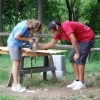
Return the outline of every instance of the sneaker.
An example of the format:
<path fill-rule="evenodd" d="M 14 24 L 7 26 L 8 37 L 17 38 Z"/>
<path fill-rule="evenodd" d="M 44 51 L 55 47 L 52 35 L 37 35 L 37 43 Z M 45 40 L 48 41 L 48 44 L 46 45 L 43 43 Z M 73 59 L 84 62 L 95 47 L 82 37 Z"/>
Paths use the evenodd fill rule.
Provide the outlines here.
<path fill-rule="evenodd" d="M 72 89 L 75 90 L 80 90 L 84 88 L 85 86 L 85 81 L 84 84 L 80 81 L 78 81 L 78 84 Z"/>
<path fill-rule="evenodd" d="M 67 88 L 73 88 L 77 85 L 78 81 L 74 80 L 72 84 L 68 85 Z"/>
<path fill-rule="evenodd" d="M 18 92 L 22 92 L 26 91 L 26 87 L 24 87 L 20 84 L 16 85 L 18 86 L 12 86 L 11 90 L 12 88 L 12 91 Z"/>

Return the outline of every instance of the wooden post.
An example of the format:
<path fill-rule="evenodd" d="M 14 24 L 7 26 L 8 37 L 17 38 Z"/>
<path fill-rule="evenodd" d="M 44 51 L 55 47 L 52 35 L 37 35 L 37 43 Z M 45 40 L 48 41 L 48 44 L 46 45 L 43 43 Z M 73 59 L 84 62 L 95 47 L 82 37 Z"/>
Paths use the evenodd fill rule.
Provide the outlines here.
<path fill-rule="evenodd" d="M 53 59 L 51 54 L 48 58 L 49 60 L 49 66 L 51 67 L 55 67 L 54 64 Z M 51 70 L 54 82 L 58 81 L 57 80 L 55 70 L 53 70 L 52 72 Z"/>
<path fill-rule="evenodd" d="M 44 65 L 43 66 L 44 68 L 49 66 L 48 56 L 44 56 Z M 46 80 L 47 76 L 47 72 L 43 72 L 43 80 Z"/>
<path fill-rule="evenodd" d="M 10 87 L 12 86 L 13 78 L 12 72 L 11 71 L 9 78 L 7 86 Z"/>

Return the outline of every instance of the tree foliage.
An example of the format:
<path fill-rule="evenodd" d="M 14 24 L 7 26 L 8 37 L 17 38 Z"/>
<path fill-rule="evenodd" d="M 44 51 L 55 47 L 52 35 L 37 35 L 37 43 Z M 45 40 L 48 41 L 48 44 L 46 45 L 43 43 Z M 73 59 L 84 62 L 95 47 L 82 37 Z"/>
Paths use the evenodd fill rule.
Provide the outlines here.
<path fill-rule="evenodd" d="M 66 0 L 66 4 L 68 11 L 69 21 L 78 21 L 79 13 L 79 11 L 80 9 L 79 10 L 81 2 L 80 0 Z"/>
<path fill-rule="evenodd" d="M 68 19 L 66 5 L 64 0 L 60 1 L 62 0 L 45 0 L 44 11 L 43 18 L 43 22 L 46 24 L 48 24 L 50 21 L 55 20 L 61 21 L 66 20 Z"/>
<path fill-rule="evenodd" d="M 98 2 L 91 10 L 91 16 L 89 20 L 89 24 L 88 25 L 94 30 L 95 34 L 96 34 L 100 35 L 100 24 L 99 26 L 100 20 L 100 4 Z"/>
<path fill-rule="evenodd" d="M 81 14 L 80 19 L 80 21 L 92 28 L 93 30 L 96 34 L 100 34 L 100 27 L 99 23 L 100 19 L 100 3 L 98 2 L 96 1 L 98 0 L 90 0 L 86 1 L 82 0 L 81 9 L 80 16 Z"/>
<path fill-rule="evenodd" d="M 50 21 L 55 20 L 59 20 L 61 22 L 65 20 L 69 20 L 69 13 L 73 14 L 71 19 L 74 21 L 80 21 L 85 24 L 86 24 L 92 28 L 95 32 L 96 34 L 100 34 L 99 29 L 100 31 L 100 24 L 99 26 L 100 16 L 100 3 L 98 2 L 96 2 L 100 0 L 45 0 L 44 6 L 43 17 L 43 21 L 44 25 L 48 25 Z M 15 24 L 16 12 L 16 0 L 3 0 L 3 11 L 2 15 L 4 31 L 11 31 Z M 19 9 L 18 18 L 18 22 L 25 19 L 35 18 L 36 20 L 38 17 L 38 0 L 19 0 Z M 67 7 L 66 1 L 68 1 L 69 2 L 70 10 L 68 10 L 68 5 Z"/>
<path fill-rule="evenodd" d="M 6 0 L 3 0 L 3 12 L 2 17 L 3 21 L 3 25 L 5 29 L 3 30 L 8 31 L 10 31 L 13 27 L 15 24 L 15 19 L 16 15 L 15 17 L 16 9 L 16 0 L 8 0 L 10 1 Z M 37 11 L 38 11 L 37 7 L 38 3 L 37 0 L 24 0 L 26 1 L 22 0 L 19 0 L 19 11 L 18 16 L 19 14 L 18 22 L 22 20 L 27 19 L 33 18 L 37 19 Z"/>

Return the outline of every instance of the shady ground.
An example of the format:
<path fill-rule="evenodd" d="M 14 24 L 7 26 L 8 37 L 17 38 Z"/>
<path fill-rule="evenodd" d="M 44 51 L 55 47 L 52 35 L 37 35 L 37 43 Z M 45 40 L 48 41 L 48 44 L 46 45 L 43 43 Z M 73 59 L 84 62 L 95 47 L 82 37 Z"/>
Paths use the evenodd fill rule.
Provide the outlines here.
<path fill-rule="evenodd" d="M 6 83 L 4 84 L 0 84 L 0 100 L 100 100 L 100 72 L 96 72 L 98 73 L 86 75 L 85 77 L 86 87 L 84 89 L 76 91 L 71 90 L 73 89 L 68 89 L 67 86 L 69 84 L 73 81 L 71 80 L 70 80 L 65 77 L 57 79 L 57 82 L 53 82 L 52 80 L 48 80 L 44 82 L 41 81 L 43 81 L 42 78 L 39 78 L 39 81 L 35 82 L 35 84 L 31 82 L 31 81 L 35 80 L 33 75 L 33 79 L 29 77 L 26 78 L 27 82 L 23 84 L 28 87 L 26 92 L 19 93 L 21 92 L 13 92 L 11 91 L 11 87 L 6 87 L 7 84 Z"/>

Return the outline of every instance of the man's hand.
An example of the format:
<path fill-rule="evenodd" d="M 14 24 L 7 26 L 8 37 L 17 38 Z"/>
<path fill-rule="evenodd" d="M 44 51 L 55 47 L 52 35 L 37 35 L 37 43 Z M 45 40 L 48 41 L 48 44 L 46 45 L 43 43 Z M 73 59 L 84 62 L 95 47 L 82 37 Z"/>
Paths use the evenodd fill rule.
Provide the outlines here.
<path fill-rule="evenodd" d="M 74 58 L 75 62 L 80 56 L 80 54 L 75 53 Z"/>

